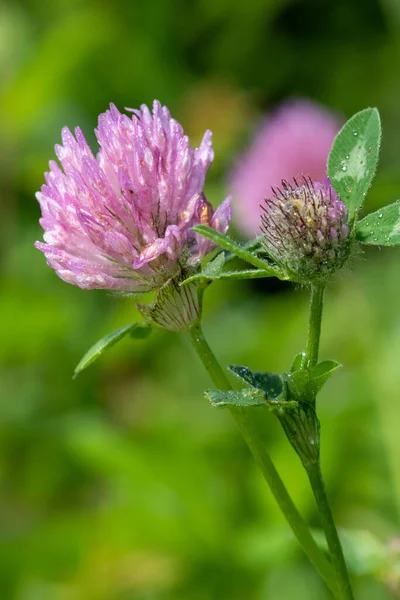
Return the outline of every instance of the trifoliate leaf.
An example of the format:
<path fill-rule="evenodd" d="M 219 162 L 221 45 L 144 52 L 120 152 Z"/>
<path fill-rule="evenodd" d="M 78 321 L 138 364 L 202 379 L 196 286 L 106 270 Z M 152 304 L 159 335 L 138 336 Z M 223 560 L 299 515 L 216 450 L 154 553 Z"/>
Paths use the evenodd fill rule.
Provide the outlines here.
<path fill-rule="evenodd" d="M 115 330 L 102 338 L 91 347 L 86 353 L 76 367 L 73 376 L 74 378 L 82 371 L 94 362 L 108 349 L 114 345 L 127 335 L 132 334 L 134 330 L 142 328 L 141 323 L 134 323 Z"/>
<path fill-rule="evenodd" d="M 253 388 L 249 389 L 245 389 L 237 391 L 229 390 L 230 391 L 220 390 L 209 390 L 205 391 L 205 396 L 211 403 L 212 407 L 222 407 L 229 406 L 246 407 L 257 406 L 266 404 L 264 394 Z"/>
<path fill-rule="evenodd" d="M 232 372 L 239 378 L 255 388 L 263 391 L 268 399 L 275 399 L 279 397 L 283 390 L 283 386 L 281 378 L 279 375 L 270 373 L 256 372 L 251 371 L 247 366 L 232 365 L 228 368 Z"/>
<path fill-rule="evenodd" d="M 357 210 L 362 206 L 364 199 L 374 177 L 378 160 L 381 138 L 381 126 L 379 113 L 376 108 L 368 108 L 355 114 L 343 127 L 336 137 L 328 159 L 328 175 L 331 183 L 341 199 L 346 205 L 349 211 L 350 219 L 354 217 Z"/>
<path fill-rule="evenodd" d="M 373 245 L 391 246 L 400 244 L 400 201 L 396 202 L 368 215 L 357 224 L 356 232 L 356 236 L 359 241 L 364 244 Z"/>

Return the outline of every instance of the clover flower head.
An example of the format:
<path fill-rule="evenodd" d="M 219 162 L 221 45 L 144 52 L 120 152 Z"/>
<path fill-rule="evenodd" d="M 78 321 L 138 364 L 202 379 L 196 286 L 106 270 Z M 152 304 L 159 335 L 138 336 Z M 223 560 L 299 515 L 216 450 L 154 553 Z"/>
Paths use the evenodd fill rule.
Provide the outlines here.
<path fill-rule="evenodd" d="M 318 181 L 325 176 L 327 159 L 333 141 L 341 126 L 341 122 L 334 113 L 311 101 L 304 99 L 293 99 L 285 102 L 267 118 L 242 156 L 238 158 L 229 179 L 229 187 L 232 192 L 237 226 L 245 236 L 252 237 L 258 234 L 261 213 L 260 204 L 272 186 L 279 186 L 282 180 L 307 175 Z"/>
<path fill-rule="evenodd" d="M 130 292 L 143 292 L 160 289 L 166 282 L 180 273 L 181 269 L 195 269 L 204 255 L 212 249 L 210 242 L 191 230 L 195 224 L 206 224 L 223 233 L 227 230 L 231 216 L 229 198 L 214 211 L 203 193 L 205 177 L 213 158 L 211 131 L 206 132 L 199 147 L 193 150 L 180 124 L 170 116 L 168 109 L 155 100 L 152 112 L 143 104 L 139 110 L 131 110 L 131 116 L 121 114 L 114 105 L 99 117 L 95 132 L 99 145 L 97 157 L 92 153 L 80 128 L 75 128 L 75 137 L 67 127 L 62 130 L 62 144 L 54 148 L 62 167 L 54 161 L 50 161 L 50 170 L 45 175 L 46 183 L 37 195 L 42 211 L 41 224 L 44 230 L 44 242 L 37 242 L 35 246 L 44 253 L 48 263 L 63 280 L 85 289 L 100 288 Z"/>
<path fill-rule="evenodd" d="M 322 183 L 313 181 L 309 176 L 299 179 L 294 179 L 292 183 L 283 180 L 280 188 L 272 188 L 272 197 L 265 199 L 261 219 L 262 223 L 263 241 L 267 252 L 290 273 L 294 280 L 304 283 L 325 279 L 343 265 L 349 254 L 351 238 L 346 207 L 326 178 Z"/>

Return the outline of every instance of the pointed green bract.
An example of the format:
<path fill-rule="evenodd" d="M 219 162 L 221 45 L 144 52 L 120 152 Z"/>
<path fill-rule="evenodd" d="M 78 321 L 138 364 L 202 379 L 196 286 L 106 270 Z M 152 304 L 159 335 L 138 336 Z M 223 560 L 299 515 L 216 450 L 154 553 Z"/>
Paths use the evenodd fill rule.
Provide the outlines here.
<path fill-rule="evenodd" d="M 305 352 L 300 352 L 294 357 L 291 368 L 291 373 L 292 373 L 301 369 L 302 368 L 305 361 L 306 356 Z"/>
<path fill-rule="evenodd" d="M 378 160 L 381 138 L 381 126 L 379 113 L 376 108 L 368 108 L 355 114 L 343 127 L 336 137 L 328 159 L 328 174 L 331 184 L 347 207 L 349 211 L 350 219 L 354 217 L 357 210 L 362 206 L 364 199 L 374 177 Z"/>
<path fill-rule="evenodd" d="M 317 393 L 321 390 L 323 386 L 338 369 L 343 366 L 338 362 L 333 360 L 324 360 L 317 364 L 314 368 L 311 374 L 311 380 L 309 385 L 313 393 Z"/>
<path fill-rule="evenodd" d="M 230 391 L 222 390 L 209 390 L 205 391 L 205 396 L 210 402 L 212 406 L 217 407 L 233 406 L 242 407 L 265 405 L 265 399 L 264 394 L 253 388 L 249 389 L 245 389 L 237 391 L 229 390 Z"/>
<path fill-rule="evenodd" d="M 91 347 L 86 353 L 76 367 L 73 376 L 74 378 L 82 371 L 94 362 L 108 349 L 114 345 L 124 337 L 129 334 L 131 334 L 137 328 L 141 328 L 141 324 L 134 323 L 115 330 L 102 338 Z"/>
<path fill-rule="evenodd" d="M 302 368 L 290 373 L 284 373 L 283 376 L 289 392 L 289 396 L 298 399 L 302 399 L 303 395 L 307 395 L 307 391 L 306 387 L 309 382 L 309 372 L 305 369 Z"/>
<path fill-rule="evenodd" d="M 359 241 L 364 244 L 390 246 L 400 244 L 400 200 L 392 204 L 384 207 L 362 219 L 357 225 L 356 232 L 356 236 Z"/>
<path fill-rule="evenodd" d="M 254 255 L 248 250 L 227 236 L 216 231 L 212 228 L 205 225 L 198 225 L 192 228 L 197 233 L 199 233 L 243 260 L 260 269 L 271 273 L 271 276 L 275 276 L 280 279 L 284 279 L 286 278 L 281 272 L 266 261 Z"/>

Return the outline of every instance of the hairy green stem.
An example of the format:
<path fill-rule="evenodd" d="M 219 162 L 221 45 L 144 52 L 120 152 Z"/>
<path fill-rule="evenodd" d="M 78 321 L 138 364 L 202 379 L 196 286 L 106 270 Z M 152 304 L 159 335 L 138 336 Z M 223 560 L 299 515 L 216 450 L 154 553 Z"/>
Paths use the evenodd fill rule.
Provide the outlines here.
<path fill-rule="evenodd" d="M 307 470 L 308 475 L 313 491 L 319 511 L 321 521 L 326 537 L 333 565 L 337 575 L 339 598 L 342 600 L 354 600 L 354 598 L 341 544 L 330 506 L 327 497 L 319 462 L 317 463 L 308 465 Z"/>
<path fill-rule="evenodd" d="M 318 455 L 318 460 L 313 462 L 303 463 L 308 475 L 316 501 L 322 525 L 324 530 L 337 580 L 338 590 L 340 600 L 353 600 L 353 594 L 340 540 L 326 493 L 320 466 L 320 460 Z M 306 366 L 310 373 L 318 361 L 319 347 L 321 331 L 323 300 L 325 285 L 321 284 L 314 284 L 311 289 L 311 295 L 309 325 L 306 358 Z M 315 397 L 311 400 L 315 403 Z"/>
<path fill-rule="evenodd" d="M 293 503 L 266 449 L 257 429 L 257 411 L 251 408 L 244 409 L 231 406 L 230 411 L 253 455 L 280 508 L 307 556 L 336 597 L 337 585 L 332 567 L 314 540 L 307 525 Z M 214 383 L 218 388 L 227 390 L 232 389 L 225 374 L 203 335 L 200 324 L 198 323 L 190 329 L 190 337 L 193 345 L 199 357 Z"/>
<path fill-rule="evenodd" d="M 310 372 L 314 368 L 317 363 L 318 359 L 322 317 L 323 301 L 325 286 L 324 284 L 314 284 L 311 289 L 311 295 L 310 312 L 308 338 L 306 356 L 306 365 Z"/>

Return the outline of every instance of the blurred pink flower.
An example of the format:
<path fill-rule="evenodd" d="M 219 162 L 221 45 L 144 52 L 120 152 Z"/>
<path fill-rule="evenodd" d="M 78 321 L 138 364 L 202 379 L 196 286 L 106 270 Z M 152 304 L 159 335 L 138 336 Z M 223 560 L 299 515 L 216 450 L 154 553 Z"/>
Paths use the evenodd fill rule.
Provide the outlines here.
<path fill-rule="evenodd" d="M 341 126 L 341 122 L 335 114 L 308 100 L 299 99 L 285 102 L 265 123 L 243 156 L 239 158 L 229 180 L 229 190 L 233 194 L 234 214 L 236 223 L 239 229 L 248 237 L 254 237 L 260 234 L 261 216 L 262 210 L 260 205 L 265 198 L 270 196 L 272 186 L 279 186 L 283 179 L 290 180 L 301 175 L 308 176 L 315 180 L 322 180 L 326 174 L 326 163 L 332 143 Z"/>

